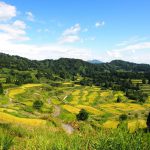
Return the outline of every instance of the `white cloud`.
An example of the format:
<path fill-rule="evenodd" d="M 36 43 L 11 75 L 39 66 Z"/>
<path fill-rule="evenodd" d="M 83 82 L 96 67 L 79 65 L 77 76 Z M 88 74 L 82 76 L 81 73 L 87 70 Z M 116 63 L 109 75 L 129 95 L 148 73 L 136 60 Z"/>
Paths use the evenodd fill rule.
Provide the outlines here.
<path fill-rule="evenodd" d="M 80 48 L 76 47 L 64 46 L 55 44 L 47 45 L 38 45 L 20 44 L 16 44 L 9 42 L 1 44 L 0 45 L 0 52 L 7 53 L 13 55 L 17 55 L 25 57 L 32 59 L 40 60 L 45 59 L 57 59 L 61 57 L 68 58 L 75 58 L 82 59 L 86 60 L 91 59 L 91 51 L 88 49 Z"/>
<path fill-rule="evenodd" d="M 10 24 L 0 24 L 0 39 L 2 43 L 2 41 L 4 42 L 17 40 L 15 41 L 22 41 L 29 40 L 29 39 L 26 35 L 26 30 L 25 32 L 26 26 L 26 25 L 23 21 L 17 20 L 16 21 Z"/>
<path fill-rule="evenodd" d="M 13 26 L 20 29 L 26 29 L 26 25 L 23 21 L 17 20 L 11 25 Z"/>
<path fill-rule="evenodd" d="M 9 20 L 16 16 L 16 9 L 15 7 L 2 2 L 0 2 L 0 21 L 6 21 L 2 23 L 0 23 L 0 42 L 1 40 L 0 48 L 0 52 L 6 53 L 14 55 L 17 55 L 25 57 L 32 59 L 47 59 L 51 58 L 53 59 L 57 59 L 61 57 L 77 58 L 82 59 L 90 59 L 91 54 L 90 50 L 82 48 L 60 45 L 57 43 L 46 45 L 38 45 L 21 43 L 26 40 L 30 40 L 26 33 L 26 23 L 20 20 Z M 67 29 L 63 32 L 61 37 L 62 43 L 72 43 L 76 41 L 80 40 L 79 33 L 81 29 L 79 24 L 75 24 L 75 25 L 68 29 Z M 34 15 L 30 12 L 26 12 L 27 18 L 28 20 L 33 21 L 34 21 Z M 49 29 L 45 28 L 46 29 L 40 29 L 36 31 L 38 32 L 50 32 Z M 17 41 L 22 41 L 18 43 Z"/>
<path fill-rule="evenodd" d="M 137 62 L 150 63 L 149 57 L 150 55 L 150 50 L 149 52 L 150 46 L 150 42 L 139 42 L 141 43 L 130 44 L 121 48 L 119 48 L 107 51 L 108 57 L 110 60 L 113 59 L 121 59 L 134 62 Z"/>
<path fill-rule="evenodd" d="M 6 2 L 0 2 L 0 21 L 6 21 L 16 16 L 16 7 L 5 3 Z"/>
<path fill-rule="evenodd" d="M 100 27 L 104 26 L 105 24 L 105 22 L 103 21 L 99 21 L 95 23 L 95 27 L 99 28 Z"/>
<path fill-rule="evenodd" d="M 70 28 L 65 30 L 63 33 L 64 36 L 69 35 L 71 35 L 74 34 L 72 35 L 77 34 L 79 33 L 81 29 L 80 24 L 76 24 Z"/>
<path fill-rule="evenodd" d="M 6 2 L 0 2 L 0 22 L 1 20 L 0 25 L 0 39 L 1 43 L 7 43 L 9 41 L 22 41 L 29 40 L 29 39 L 26 35 L 26 25 L 23 21 L 19 20 L 12 21 L 12 18 L 16 16 L 16 11 L 17 13 L 16 7 L 5 3 Z M 3 21 L 5 22 L 2 22 Z"/>
<path fill-rule="evenodd" d="M 61 37 L 60 38 L 59 43 L 61 44 L 68 43 L 72 43 L 80 41 L 80 39 L 79 35 L 78 35 L 81 30 L 80 24 L 75 24 L 75 25 L 68 29 L 67 29 L 63 32 Z"/>
<path fill-rule="evenodd" d="M 148 39 L 149 38 L 145 37 L 134 36 L 132 37 L 127 40 L 122 41 L 116 44 L 116 46 L 120 47 L 121 46 L 125 46 L 138 43 L 144 41 Z"/>
<path fill-rule="evenodd" d="M 66 35 L 68 36 L 63 36 L 60 40 L 60 44 L 67 43 L 72 43 L 80 41 L 80 37 L 79 37 L 76 35 Z"/>
<path fill-rule="evenodd" d="M 32 12 L 26 12 L 27 19 L 30 21 L 34 21 L 34 14 L 33 16 Z"/>

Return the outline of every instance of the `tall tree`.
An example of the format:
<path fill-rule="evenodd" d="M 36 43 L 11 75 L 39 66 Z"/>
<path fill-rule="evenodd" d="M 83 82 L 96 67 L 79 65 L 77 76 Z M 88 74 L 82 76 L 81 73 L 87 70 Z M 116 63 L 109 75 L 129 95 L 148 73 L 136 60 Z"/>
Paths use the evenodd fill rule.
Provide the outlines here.
<path fill-rule="evenodd" d="M 1 82 L 0 85 L 0 94 L 3 94 L 3 87 Z"/>
<path fill-rule="evenodd" d="M 150 132 L 150 113 L 149 111 L 149 116 L 148 114 L 146 125 L 147 123 L 147 128 Z"/>

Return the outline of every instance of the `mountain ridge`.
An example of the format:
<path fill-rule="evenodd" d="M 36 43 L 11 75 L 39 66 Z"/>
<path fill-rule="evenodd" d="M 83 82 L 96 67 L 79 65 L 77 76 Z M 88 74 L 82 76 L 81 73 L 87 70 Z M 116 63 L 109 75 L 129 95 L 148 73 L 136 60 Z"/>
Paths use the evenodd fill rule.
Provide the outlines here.
<path fill-rule="evenodd" d="M 116 70 L 135 71 L 139 71 L 150 72 L 150 65 L 148 64 L 139 64 L 131 62 L 120 60 L 114 60 L 110 62 L 105 63 L 95 64 L 85 61 L 81 59 L 65 58 L 60 58 L 56 60 L 51 59 L 39 60 L 31 60 L 27 58 L 22 57 L 15 55 L 11 55 L 3 53 L 0 53 L 0 67 L 2 68 L 4 67 L 14 69 L 16 68 L 20 70 L 37 69 L 41 70 L 41 68 L 44 69 L 54 70 L 58 69 L 63 70 L 70 72 L 70 69 L 74 70 L 74 74 L 76 70 L 77 71 L 89 72 L 95 70 L 103 72 L 106 71 Z"/>

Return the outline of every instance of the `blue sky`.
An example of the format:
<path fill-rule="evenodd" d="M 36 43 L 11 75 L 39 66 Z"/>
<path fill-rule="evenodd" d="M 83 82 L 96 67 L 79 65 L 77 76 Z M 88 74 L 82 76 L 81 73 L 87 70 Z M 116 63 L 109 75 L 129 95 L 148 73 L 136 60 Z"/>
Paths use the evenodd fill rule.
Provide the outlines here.
<path fill-rule="evenodd" d="M 49 0 L 5 0 L 0 2 L 0 38 L 1 42 L 0 47 L 0 52 L 18 55 L 33 59 L 57 59 L 61 57 L 78 58 L 86 60 L 93 59 L 98 59 L 102 61 L 110 61 L 116 59 L 121 59 L 141 63 L 150 63 L 150 1 L 148 0 L 78 0 L 74 1 L 66 0 L 57 0 L 53 1 Z"/>

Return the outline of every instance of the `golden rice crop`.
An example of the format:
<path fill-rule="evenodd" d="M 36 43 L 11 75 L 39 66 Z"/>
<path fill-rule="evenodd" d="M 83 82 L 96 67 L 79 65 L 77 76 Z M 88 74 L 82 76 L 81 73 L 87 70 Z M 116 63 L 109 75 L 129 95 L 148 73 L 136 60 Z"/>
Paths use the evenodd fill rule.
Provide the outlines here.
<path fill-rule="evenodd" d="M 42 84 L 24 84 L 26 85 L 22 85 L 21 88 L 29 88 L 42 86 Z"/>
<path fill-rule="evenodd" d="M 72 93 L 72 95 L 76 96 L 74 95 L 79 95 L 80 94 L 80 90 L 74 90 Z"/>
<path fill-rule="evenodd" d="M 77 105 L 77 108 L 84 109 L 90 113 L 97 115 L 102 115 L 103 113 L 103 112 L 95 108 L 89 106 L 81 105 Z"/>
<path fill-rule="evenodd" d="M 80 110 L 81 109 L 68 105 L 63 105 L 62 107 L 66 110 L 72 113 L 78 114 Z"/>
<path fill-rule="evenodd" d="M 105 92 L 101 92 L 100 95 L 100 96 L 105 97 L 110 96 L 111 92 L 110 94 L 110 91 L 103 91 Z"/>
<path fill-rule="evenodd" d="M 88 91 L 86 90 L 84 91 L 82 91 L 81 95 L 82 95 L 81 97 L 81 101 L 86 101 L 87 100 L 86 97 L 88 95 Z"/>
<path fill-rule="evenodd" d="M 129 121 L 128 124 L 128 128 L 130 132 L 134 132 L 136 129 L 141 128 L 146 128 L 147 126 L 146 125 L 146 121 L 144 120 L 131 120 L 133 121 Z"/>
<path fill-rule="evenodd" d="M 117 127 L 119 123 L 119 121 L 111 120 L 109 120 L 107 121 L 103 124 L 104 129 L 105 128 L 117 128 Z"/>
<path fill-rule="evenodd" d="M 21 94 L 25 92 L 25 89 L 35 87 L 41 86 L 43 84 L 26 84 L 24 85 L 20 86 L 22 87 L 10 89 L 8 95 L 10 98 L 14 98 L 16 95 Z"/>
<path fill-rule="evenodd" d="M 13 116 L 12 115 L 1 112 L 0 113 L 0 122 L 12 123 L 17 124 L 22 124 L 32 126 L 39 126 L 47 124 L 46 123 L 46 121 L 45 120 L 35 119 L 20 118 Z"/>
<path fill-rule="evenodd" d="M 94 103 L 93 102 L 98 95 L 98 93 L 96 92 L 92 92 L 88 97 L 90 103 Z"/>
<path fill-rule="evenodd" d="M 25 89 L 21 88 L 16 88 L 9 90 L 8 96 L 11 98 L 14 98 L 16 95 L 21 94 L 25 92 Z"/>
<path fill-rule="evenodd" d="M 80 96 L 73 96 L 72 101 L 70 103 L 74 105 L 78 104 L 79 100 L 80 100 Z"/>
<path fill-rule="evenodd" d="M 141 110 L 145 110 L 145 107 L 141 106 L 143 105 L 137 104 L 123 103 L 112 103 L 110 104 L 103 104 L 99 105 L 101 109 L 109 109 L 109 108 L 117 110 L 126 112 L 127 111 L 132 111 Z"/>
<path fill-rule="evenodd" d="M 16 110 L 8 108 L 0 108 L 0 112 L 5 112 L 3 111 L 12 112 L 18 112 Z"/>

